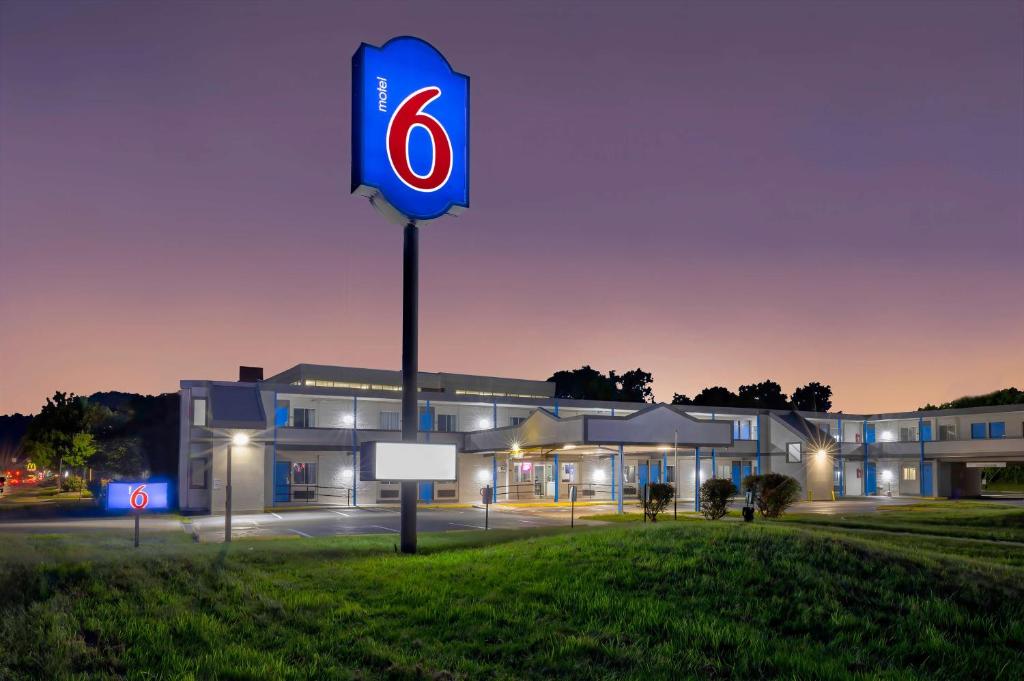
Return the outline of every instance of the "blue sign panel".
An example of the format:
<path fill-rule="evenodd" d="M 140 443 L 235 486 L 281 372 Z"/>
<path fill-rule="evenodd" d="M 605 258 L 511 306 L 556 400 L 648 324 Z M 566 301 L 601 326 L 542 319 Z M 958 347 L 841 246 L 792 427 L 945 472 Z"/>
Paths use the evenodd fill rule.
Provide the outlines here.
<path fill-rule="evenodd" d="M 108 510 L 131 510 L 135 511 L 156 510 L 167 510 L 169 499 L 167 482 L 143 482 L 110 482 L 107 486 L 107 502 L 106 506 Z"/>
<path fill-rule="evenodd" d="M 380 48 L 363 43 L 353 56 L 353 94 L 352 191 L 367 197 L 387 213 L 389 207 L 403 221 L 424 221 L 459 212 L 469 206 L 469 79 L 466 75 L 454 72 L 444 57 L 428 43 L 415 37 L 404 36 L 392 39 Z"/>

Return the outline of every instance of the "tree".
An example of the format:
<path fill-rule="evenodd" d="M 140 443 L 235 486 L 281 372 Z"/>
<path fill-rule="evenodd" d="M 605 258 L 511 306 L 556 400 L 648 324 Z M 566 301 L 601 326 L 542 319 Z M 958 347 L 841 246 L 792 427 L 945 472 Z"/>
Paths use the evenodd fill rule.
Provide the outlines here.
<path fill-rule="evenodd" d="M 975 396 L 964 396 L 937 406 L 929 403 L 918 409 L 922 411 L 939 409 L 962 408 L 984 406 L 998 406 L 1020 404 L 1024 403 L 1024 392 L 1013 387 L 1009 387 L 984 394 Z"/>
<path fill-rule="evenodd" d="M 814 381 L 804 386 L 796 388 L 791 397 L 793 409 L 804 411 L 826 412 L 830 410 L 832 406 L 831 395 L 832 397 L 832 390 L 830 386 Z"/>
<path fill-rule="evenodd" d="M 674 393 L 671 403 L 673 405 L 692 405 L 694 401 L 684 394 Z"/>
<path fill-rule="evenodd" d="M 738 397 L 743 406 L 765 409 L 790 409 L 790 404 L 778 383 L 769 379 L 759 383 L 739 386 Z"/>
<path fill-rule="evenodd" d="M 693 404 L 697 406 L 716 406 L 721 407 L 740 406 L 740 400 L 738 396 L 727 388 L 721 386 L 705 387 L 693 400 Z"/>
<path fill-rule="evenodd" d="M 26 453 L 39 465 L 50 468 L 59 467 L 64 461 L 72 465 L 84 465 L 96 451 L 91 436 L 87 439 L 75 436 L 88 435 L 90 424 L 90 417 L 85 400 L 75 395 L 57 391 L 52 398 L 47 398 L 46 403 L 29 425 L 25 435 L 24 446 Z"/>
<path fill-rule="evenodd" d="M 638 368 L 626 372 L 620 376 L 616 376 L 615 372 L 610 372 L 610 377 L 617 382 L 618 399 L 627 402 L 653 402 L 653 392 L 652 388 L 653 378 L 652 374 Z"/>
<path fill-rule="evenodd" d="M 556 383 L 555 398 L 571 399 L 604 400 L 610 401 L 617 399 L 618 390 L 613 375 L 607 376 L 587 365 L 578 369 L 557 371 L 546 380 Z"/>
<path fill-rule="evenodd" d="M 645 516 L 651 520 L 651 522 L 656 522 L 657 515 L 666 509 L 668 505 L 672 500 L 674 495 L 674 491 L 672 485 L 665 483 L 651 483 L 647 485 L 647 491 L 646 498 L 642 499 L 642 505 Z"/>

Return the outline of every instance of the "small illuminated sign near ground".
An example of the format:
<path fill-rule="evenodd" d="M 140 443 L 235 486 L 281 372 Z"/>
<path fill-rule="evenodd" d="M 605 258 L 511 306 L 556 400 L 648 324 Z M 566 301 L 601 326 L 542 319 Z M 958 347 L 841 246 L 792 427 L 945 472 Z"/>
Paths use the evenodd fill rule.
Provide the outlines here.
<path fill-rule="evenodd" d="M 169 508 L 168 482 L 149 482 L 143 481 L 141 482 L 109 482 L 107 489 L 107 498 L 106 509 L 111 510 L 128 510 L 137 512 L 155 510 L 165 510 Z"/>

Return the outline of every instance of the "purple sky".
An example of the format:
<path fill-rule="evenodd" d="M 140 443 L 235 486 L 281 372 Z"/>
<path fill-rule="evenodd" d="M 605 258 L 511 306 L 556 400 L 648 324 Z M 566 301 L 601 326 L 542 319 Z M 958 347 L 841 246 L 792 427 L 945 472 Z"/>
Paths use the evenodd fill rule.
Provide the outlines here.
<path fill-rule="evenodd" d="M 0 10 L 0 413 L 35 410 L 54 389 L 168 391 L 182 378 L 233 378 L 238 364 L 258 364 L 273 373 L 299 361 L 399 368 L 401 230 L 383 221 L 366 202 L 349 195 L 350 56 L 359 44 L 411 33 L 432 42 L 472 81 L 472 197 L 468 213 L 424 228 L 422 238 L 421 368 L 431 370 L 546 378 L 553 370 L 588 363 L 605 370 L 643 367 L 654 372 L 657 397 L 774 377 L 788 390 L 811 379 L 832 384 L 837 408 L 855 412 L 903 409 L 1024 382 L 1024 4 L 1017 2 L 804 3 L 613 3 L 5 2 Z"/>

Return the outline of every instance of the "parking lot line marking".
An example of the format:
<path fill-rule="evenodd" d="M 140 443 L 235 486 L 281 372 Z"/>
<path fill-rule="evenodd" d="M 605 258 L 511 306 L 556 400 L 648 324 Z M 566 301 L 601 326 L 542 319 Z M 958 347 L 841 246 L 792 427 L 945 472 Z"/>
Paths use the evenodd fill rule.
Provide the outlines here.
<path fill-rule="evenodd" d="M 273 513 L 270 514 L 279 519 L 284 519 L 279 514 L 271 512 Z"/>
<path fill-rule="evenodd" d="M 295 529 L 289 528 L 290 529 L 288 531 L 292 532 L 304 537 L 311 538 L 313 536 L 309 534 Z"/>
<path fill-rule="evenodd" d="M 350 514 L 344 512 L 336 511 L 331 511 L 334 513 L 340 516 L 349 517 L 351 517 Z"/>
<path fill-rule="evenodd" d="M 398 530 L 391 528 L 383 526 L 377 525 L 368 525 L 367 527 L 382 529 L 389 532 L 398 533 Z"/>
<path fill-rule="evenodd" d="M 449 525 L 454 526 L 458 526 L 477 529 L 487 529 L 483 526 L 461 523 L 449 522 Z"/>

